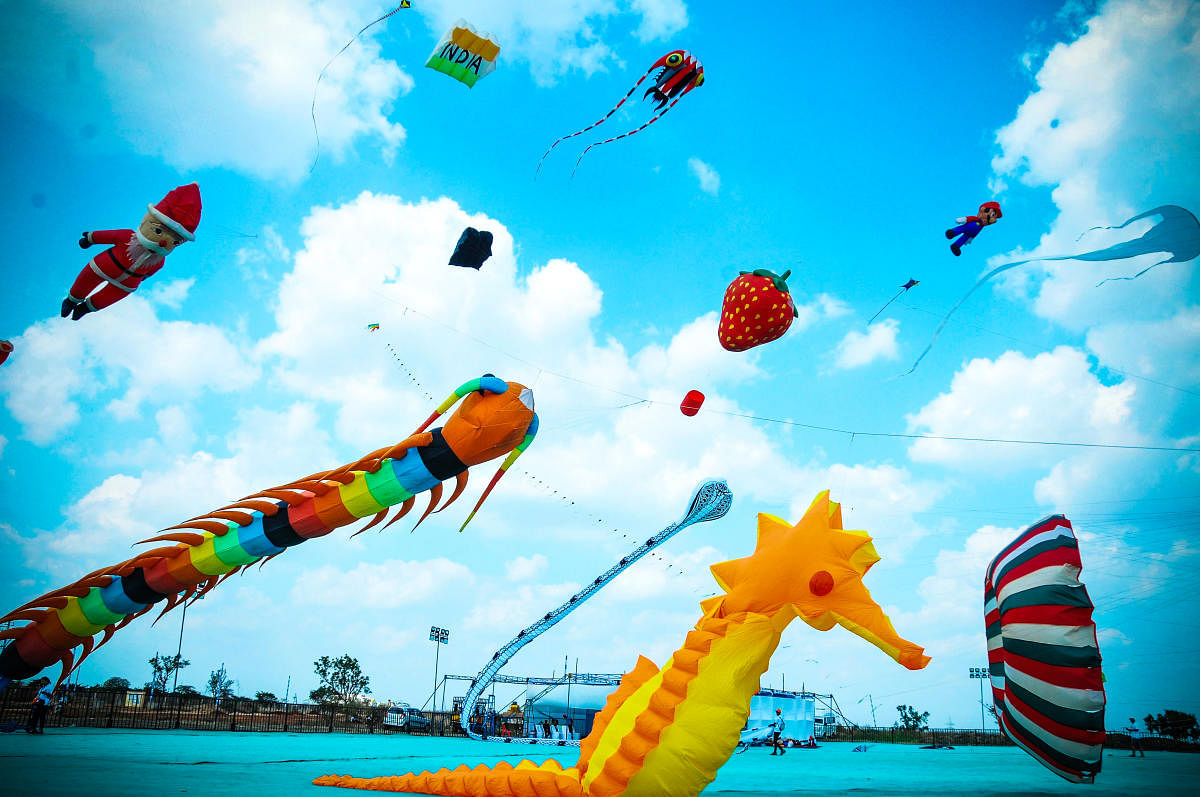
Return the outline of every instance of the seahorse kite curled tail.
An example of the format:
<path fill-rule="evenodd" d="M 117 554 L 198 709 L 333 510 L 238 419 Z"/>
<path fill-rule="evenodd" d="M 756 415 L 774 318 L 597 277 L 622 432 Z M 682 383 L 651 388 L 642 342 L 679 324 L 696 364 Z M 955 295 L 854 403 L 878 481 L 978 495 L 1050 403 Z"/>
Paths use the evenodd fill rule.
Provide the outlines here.
<path fill-rule="evenodd" d="M 0 689 L 13 679 L 27 678 L 56 663 L 62 663 L 60 683 L 87 657 L 132 620 L 152 610 L 157 602 L 166 601 L 160 617 L 183 601 L 198 598 L 235 573 L 255 563 L 265 561 L 291 547 L 372 515 L 363 531 L 384 520 L 392 506 L 402 505 L 387 526 L 409 513 L 419 493 L 429 492 L 429 504 L 417 525 L 434 512 L 442 496 L 442 481 L 455 477 L 456 487 L 442 509 L 455 501 L 466 487 L 469 468 L 508 454 L 459 531 L 468 524 L 502 476 L 533 440 L 539 426 L 531 389 L 515 382 L 506 382 L 490 374 L 463 384 L 407 439 L 371 453 L 352 463 L 251 495 L 222 508 L 171 527 L 144 543 L 174 543 L 145 551 L 124 562 L 94 572 L 68 586 L 39 597 L 0 618 L 0 623 L 26 621 L 25 625 L 0 631 L 0 640 L 12 640 L 0 654 Z M 461 400 L 461 404 L 443 426 L 426 431 L 431 423 Z"/>
<path fill-rule="evenodd" d="M 552 759 L 538 765 L 528 761 L 487 766 L 376 778 L 329 775 L 316 779 L 314 784 L 383 791 L 478 797 L 533 795 L 537 797 L 695 797 L 710 783 L 736 747 L 762 673 L 766 671 L 783 629 L 797 616 L 821 631 L 840 625 L 871 642 L 908 669 L 921 669 L 930 661 L 921 647 L 900 637 L 861 581 L 879 557 L 867 532 L 843 530 L 840 508 L 824 491 L 795 526 L 773 515 L 759 514 L 757 546 L 751 556 L 714 565 L 711 570 L 725 594 L 701 601 L 702 617 L 661 671 L 643 656 L 612 693 L 580 748 L 579 762 L 567 769 Z"/>

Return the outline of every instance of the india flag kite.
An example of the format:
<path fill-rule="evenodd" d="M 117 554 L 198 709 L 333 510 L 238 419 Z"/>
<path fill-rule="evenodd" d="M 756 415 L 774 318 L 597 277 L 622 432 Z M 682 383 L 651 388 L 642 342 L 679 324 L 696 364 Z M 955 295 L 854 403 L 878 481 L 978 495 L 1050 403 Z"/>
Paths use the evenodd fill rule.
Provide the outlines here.
<path fill-rule="evenodd" d="M 471 87 L 481 78 L 493 71 L 500 48 L 486 33 L 478 33 L 465 21 L 459 20 L 440 41 L 428 60 L 426 66 L 446 74 Z"/>
<path fill-rule="evenodd" d="M 1005 735 L 1055 773 L 1072 782 L 1091 783 L 1100 769 L 1105 732 L 1104 725 L 1105 693 L 1091 599 L 1078 577 L 1082 567 L 1077 540 L 1070 522 L 1062 515 L 1054 515 L 1029 528 L 1001 551 L 987 569 L 985 580 L 985 619 L 991 680 L 997 720 Z"/>

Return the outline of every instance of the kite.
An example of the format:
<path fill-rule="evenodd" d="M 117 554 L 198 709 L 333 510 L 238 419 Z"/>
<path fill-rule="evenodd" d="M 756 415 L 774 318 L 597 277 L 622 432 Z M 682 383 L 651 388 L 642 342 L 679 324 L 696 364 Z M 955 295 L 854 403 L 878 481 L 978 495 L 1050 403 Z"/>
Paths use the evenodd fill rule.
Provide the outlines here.
<path fill-rule="evenodd" d="M 607 120 L 621 107 L 652 72 L 660 70 L 652 87 L 645 92 L 643 99 L 653 97 L 657 104 L 654 117 L 635 129 L 609 139 L 591 144 L 580 155 L 575 166 L 576 171 L 585 154 L 594 147 L 610 143 L 637 133 L 649 126 L 677 104 L 680 99 L 693 89 L 702 86 L 705 80 L 703 64 L 685 50 L 675 50 L 659 58 L 634 85 L 625 96 L 601 119 L 585 128 L 557 139 L 543 155 L 538 164 L 538 173 L 547 156 L 561 142 L 589 131 Z"/>
<path fill-rule="evenodd" d="M 3 364 L 8 358 L 14 349 L 14 345 L 8 340 L 0 340 L 0 364 Z"/>
<path fill-rule="evenodd" d="M 690 390 L 685 396 L 680 406 L 681 413 L 690 417 L 695 416 L 701 408 L 705 399 L 705 395 L 701 392 L 697 390 Z"/>
<path fill-rule="evenodd" d="M 868 320 L 868 326 L 893 302 L 903 294 L 920 283 L 916 280 L 910 278 L 904 285 L 900 286 L 901 290 L 895 295 Z"/>
<path fill-rule="evenodd" d="M 319 159 L 320 151 L 320 142 L 315 113 L 315 105 L 319 86 L 329 66 L 370 28 L 401 10 L 411 8 L 411 0 L 403 0 L 399 5 L 368 24 L 358 31 L 326 64 L 321 71 L 314 86 L 314 92 L 310 110 L 314 128 L 314 133 L 316 140 L 316 152 L 313 163 L 310 169 L 310 175 L 315 168 Z"/>
<path fill-rule="evenodd" d="M 194 240 L 194 233 L 200 221 L 202 207 L 199 189 L 196 182 L 173 189 L 155 205 L 148 205 L 148 211 L 136 230 L 124 229 L 83 232 L 78 243 L 82 249 L 97 244 L 110 245 L 108 249 L 90 260 L 77 277 L 61 306 L 61 317 L 78 320 L 88 313 L 108 307 L 136 290 L 140 283 L 160 270 L 167 255 L 184 242 Z M 87 295 L 102 285 L 101 289 L 92 295 Z"/>
<path fill-rule="evenodd" d="M 459 530 L 466 527 L 506 471 L 534 439 L 539 425 L 530 388 L 487 375 L 461 385 L 405 440 L 373 452 L 352 463 L 254 494 L 219 509 L 173 526 L 143 543 L 174 543 L 146 551 L 118 564 L 96 571 L 63 588 L 37 598 L 0 618 L 0 624 L 24 621 L 28 624 L 0 631 L 0 640 L 13 640 L 0 654 L 0 689 L 11 680 L 28 678 L 56 662 L 63 664 L 59 684 L 93 652 L 134 619 L 150 611 L 157 602 L 167 600 L 159 618 L 181 602 L 200 598 L 222 581 L 257 562 L 265 561 L 289 548 L 366 517 L 375 516 L 357 534 L 383 521 L 393 506 L 403 504 L 383 529 L 410 512 L 418 494 L 429 492 L 429 503 L 417 526 L 433 513 L 442 496 L 442 481 L 455 476 L 455 490 L 438 511 L 452 504 L 465 490 L 470 467 L 507 455 Z M 462 404 L 443 426 L 425 432 L 431 423 L 461 400 Z M 93 636 L 104 633 L 98 645 Z"/>
<path fill-rule="evenodd" d="M 448 75 L 472 88 L 478 80 L 492 72 L 500 49 L 499 45 L 490 39 L 488 33 L 477 33 L 473 27 L 463 20 L 459 20 L 445 35 L 431 54 L 425 66 Z"/>
<path fill-rule="evenodd" d="M 1096 627 L 1092 619 L 1093 604 L 1078 577 L 1082 568 L 1077 541 L 1070 522 L 1062 515 L 1054 515 L 1029 528 L 1001 551 L 987 568 L 984 585 L 985 619 L 990 675 L 997 721 L 1005 735 L 1058 775 L 1071 782 L 1092 783 L 1101 766 L 1105 730 L 1104 721 L 1105 695 Z"/>
<path fill-rule="evenodd" d="M 1133 280 L 1162 264 L 1189 261 L 1200 255 L 1200 221 L 1189 211 L 1176 205 L 1164 205 L 1137 215 L 1114 227 L 1100 227 L 1091 229 L 1121 229 L 1134 222 L 1158 215 L 1161 220 L 1140 237 L 1102 249 L 1078 254 L 1037 257 L 1005 263 L 989 271 L 974 284 L 947 313 L 938 326 L 931 340 L 904 376 L 912 373 L 931 349 L 952 315 L 977 289 L 1000 273 L 1032 262 L 1061 260 L 1112 261 L 1136 257 L 1157 252 L 1166 253 L 1171 256 L 1154 264 L 1129 277 L 1112 277 L 1101 281 L 1098 286 L 1110 280 Z"/>
<path fill-rule="evenodd" d="M 461 235 L 449 260 L 450 265 L 473 268 L 478 270 L 482 265 L 492 254 L 491 247 L 493 240 L 493 234 L 488 231 L 480 231 L 468 226 Z"/>
<path fill-rule="evenodd" d="M 990 201 L 980 204 L 977 216 L 961 217 L 957 219 L 958 226 L 944 231 L 947 239 L 959 238 L 949 245 L 952 252 L 955 256 L 961 256 L 961 247 L 971 243 L 984 227 L 993 224 L 1002 217 L 1001 207 L 998 202 Z"/>
<path fill-rule="evenodd" d="M 371 332 L 379 331 L 380 325 L 377 323 L 372 323 L 367 326 L 367 330 Z"/>
<path fill-rule="evenodd" d="M 757 543 L 752 556 L 713 565 L 711 570 L 724 593 L 700 602 L 703 615 L 661 670 L 643 656 L 622 680 L 594 721 L 592 732 L 581 743 L 578 763 L 565 769 L 557 761 L 508 763 L 376 778 L 329 775 L 314 779 L 315 785 L 439 795 L 553 795 L 579 797 L 651 795 L 696 796 L 710 783 L 738 745 L 754 694 L 787 625 L 797 616 L 821 631 L 839 624 L 875 645 L 908 669 L 922 669 L 930 660 L 919 646 L 900 638 L 861 580 L 879 557 L 867 532 L 842 530 L 840 506 L 822 492 L 795 526 L 773 515 L 759 514 Z"/>
<path fill-rule="evenodd" d="M 718 331 L 719 342 L 727 351 L 740 352 L 773 341 L 784 334 L 798 315 L 786 283 L 790 270 L 779 276 L 766 269 L 758 269 L 752 272 L 743 272 L 729 284 L 724 296 Z"/>

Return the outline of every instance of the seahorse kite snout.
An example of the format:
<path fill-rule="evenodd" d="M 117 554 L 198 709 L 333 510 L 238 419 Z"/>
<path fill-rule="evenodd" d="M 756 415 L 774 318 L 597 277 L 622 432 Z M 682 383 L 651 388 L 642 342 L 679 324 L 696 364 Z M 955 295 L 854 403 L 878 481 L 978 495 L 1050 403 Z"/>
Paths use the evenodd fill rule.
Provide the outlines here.
<path fill-rule="evenodd" d="M 797 616 L 821 631 L 840 625 L 871 642 L 909 669 L 922 669 L 930 661 L 921 647 L 900 637 L 861 581 L 879 557 L 867 532 L 843 530 L 840 506 L 822 492 L 795 526 L 773 515 L 759 514 L 757 545 L 750 556 L 717 564 L 710 568 L 725 594 L 700 602 L 704 614 L 661 670 L 643 656 L 610 696 L 604 709 L 596 715 L 591 733 L 581 742 L 579 762 L 565 770 L 557 761 L 496 765 L 376 778 L 330 775 L 315 779 L 314 784 L 371 790 L 471 797 L 662 797 L 695 797 L 711 782 L 737 746 L 754 695 L 785 627 Z"/>

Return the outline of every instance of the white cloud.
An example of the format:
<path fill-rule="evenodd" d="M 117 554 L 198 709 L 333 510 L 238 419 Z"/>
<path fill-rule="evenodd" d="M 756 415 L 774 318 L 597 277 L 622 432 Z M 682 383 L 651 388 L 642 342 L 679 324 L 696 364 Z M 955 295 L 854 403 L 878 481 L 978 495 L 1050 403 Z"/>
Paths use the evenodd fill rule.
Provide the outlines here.
<path fill-rule="evenodd" d="M 1031 358 L 1009 351 L 995 360 L 973 359 L 955 374 L 949 391 L 936 397 L 915 414 L 907 416 L 909 430 L 940 435 L 964 435 L 1025 440 L 1139 443 L 1144 439 L 1134 421 L 1130 405 L 1137 389 L 1128 381 L 1106 387 L 1090 371 L 1086 356 L 1078 350 L 1064 346 Z M 995 469 L 1016 464 L 1053 464 L 1063 453 L 1038 447 L 967 444 L 962 442 L 922 439 L 910 446 L 909 455 L 914 461 L 932 462 L 954 467 Z"/>
<path fill-rule="evenodd" d="M 693 157 L 688 159 L 688 166 L 690 171 L 698 179 L 700 190 L 713 196 L 717 196 L 720 188 L 720 175 L 713 167 L 698 158 Z"/>
<path fill-rule="evenodd" d="M 894 360 L 898 358 L 897 336 L 900 322 L 889 318 L 869 326 L 866 335 L 856 330 L 849 331 L 837 346 L 835 364 L 837 368 L 844 369 L 858 368 L 882 359 L 887 360 Z"/>
<path fill-rule="evenodd" d="M 394 609 L 459 590 L 473 582 L 473 575 L 467 567 L 444 558 L 425 561 L 386 560 L 378 563 L 363 562 L 347 572 L 330 565 L 306 571 L 299 577 L 290 597 L 292 604 L 308 605 Z"/>
<path fill-rule="evenodd" d="M 507 579 L 511 581 L 523 581 L 531 579 L 546 569 L 548 562 L 547 558 L 541 553 L 536 553 L 529 557 L 519 556 L 505 563 L 505 571 Z"/>
<path fill-rule="evenodd" d="M 501 47 L 501 64 L 527 62 L 538 84 L 547 85 L 572 69 L 590 75 L 621 61 L 614 42 L 620 40 L 609 32 L 610 24 L 637 19 L 636 35 L 643 42 L 667 38 L 687 25 L 686 5 L 680 0 L 632 0 L 628 3 L 609 0 L 560 0 L 550 3 L 539 0 L 510 0 L 502 4 L 487 0 L 424 0 L 419 9 L 429 22 L 431 32 L 439 35 L 459 18 L 466 19 L 478 29 L 490 33 Z"/>
<path fill-rule="evenodd" d="M 642 42 L 666 38 L 685 28 L 688 23 L 687 9 L 683 0 L 632 0 L 633 9 L 642 14 L 642 21 L 635 33 Z"/>
<path fill-rule="evenodd" d="M 1134 374 L 1179 385 L 1200 385 L 1200 307 L 1186 307 L 1179 310 L 1175 315 L 1155 321 L 1115 321 L 1089 329 L 1086 340 L 1087 346 L 1102 362 L 1118 365 Z"/>
<path fill-rule="evenodd" d="M 1100 224 L 1114 224 L 1161 203 L 1183 201 L 1200 193 L 1200 150 L 1194 144 L 1200 130 L 1200 20 L 1189 0 L 1114 0 L 1104 4 L 1075 41 L 1054 46 L 1035 76 L 1037 88 L 1018 109 L 1015 119 L 996 133 L 1000 151 L 991 165 L 998 176 L 1017 176 L 1025 185 L 1053 187 L 1051 197 L 1061 213 L 1033 251 L 1038 254 L 1058 254 L 1097 248 L 1140 234 L 1149 224 L 1116 232 L 1093 233 L 1077 244 L 1078 234 Z M 1183 303 L 1196 276 L 1195 263 L 1165 265 L 1143 279 L 1095 287 L 1100 278 L 1117 273 L 1130 273 L 1157 261 L 1149 257 L 1132 263 L 1106 264 L 1072 261 L 1044 262 L 1021 267 L 1004 278 L 1007 288 L 1018 295 L 1035 294 L 1035 313 L 1079 331 L 1119 319 L 1152 319 L 1170 315 Z"/>
<path fill-rule="evenodd" d="M 150 303 L 175 309 L 180 309 L 195 282 L 195 278 L 172 280 L 155 285 L 145 292 L 145 297 Z"/>
<path fill-rule="evenodd" d="M 105 108 L 112 121 L 86 119 L 127 139 L 140 153 L 160 157 L 182 172 L 217 166 L 260 177 L 297 180 L 307 175 L 315 147 L 310 108 L 317 76 L 330 58 L 362 27 L 364 17 L 378 11 L 376 4 L 359 0 L 258 0 L 248 3 L 237 0 L 159 4 L 103 0 L 88 3 L 42 0 L 42 9 L 22 19 L 26 35 L 43 45 L 13 56 L 19 82 L 28 88 L 60 83 L 64 48 L 85 49 L 84 62 L 95 65 L 113 102 Z M 394 101 L 413 87 L 413 79 L 383 53 L 379 25 L 337 58 L 321 81 L 316 110 L 323 156 L 337 158 L 360 139 L 391 153 L 405 140 L 405 128 L 386 117 Z M 51 114 L 81 117 L 68 124 L 83 124 L 80 107 L 45 109 Z M 43 108 L 46 98 L 18 86 L 30 103 Z"/>
<path fill-rule="evenodd" d="M 223 327 L 201 323 L 159 320 L 148 302 L 135 294 L 104 310 L 87 316 L 79 322 L 54 320 L 35 323 L 15 340 L 25 356 L 14 358 L 0 374 L 0 392 L 6 394 L 6 404 L 27 438 L 39 444 L 55 441 L 79 421 L 79 399 L 94 401 L 115 391 L 107 408 L 118 420 L 136 417 L 143 402 L 165 402 L 175 398 L 193 398 L 204 391 L 230 392 L 249 385 L 259 377 L 257 367 L 246 361 Z"/>

